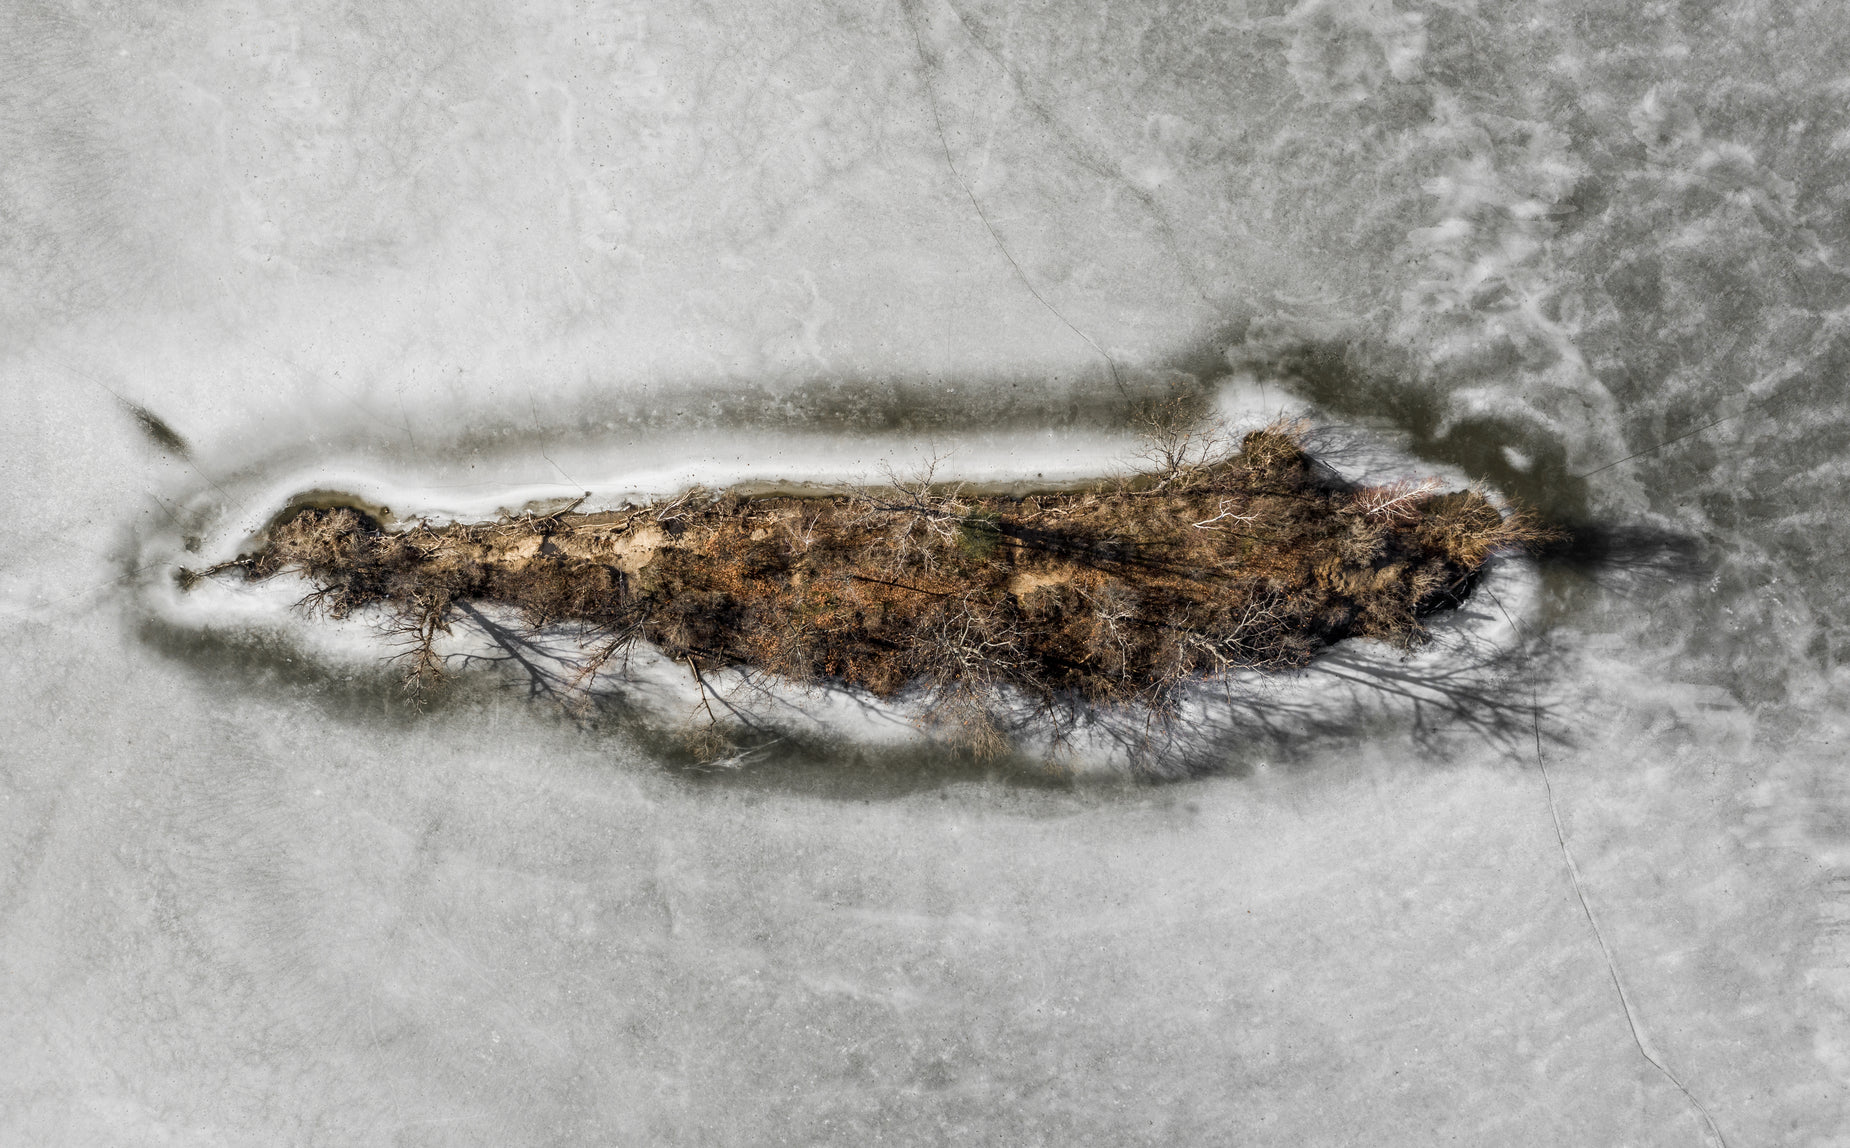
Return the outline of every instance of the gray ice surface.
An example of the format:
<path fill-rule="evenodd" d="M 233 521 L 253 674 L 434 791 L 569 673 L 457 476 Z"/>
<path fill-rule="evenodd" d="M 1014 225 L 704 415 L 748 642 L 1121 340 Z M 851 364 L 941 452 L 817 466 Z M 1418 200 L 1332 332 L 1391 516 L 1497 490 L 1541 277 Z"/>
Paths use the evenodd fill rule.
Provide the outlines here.
<path fill-rule="evenodd" d="M 154 3 L 0 5 L 0 1134 L 18 1145 L 1193 1144 L 1850 1144 L 1850 787 L 1844 783 L 1849 590 L 1850 18 L 1828 3 L 1463 3 L 1429 0 L 1095 4 Z M 753 468 L 802 474 L 956 446 L 955 464 L 991 478 L 1118 462 L 1125 400 L 1189 375 L 1312 406 L 1338 442 L 1369 435 L 1537 502 L 1601 543 L 1542 569 L 1523 633 L 1481 700 L 1503 723 L 1413 704 L 1382 671 L 1373 707 L 1340 700 L 1271 731 L 1262 705 L 1221 729 L 1215 772 L 1170 784 L 986 774 L 882 746 L 713 777 L 669 767 L 645 737 L 581 726 L 485 677 L 419 716 L 362 659 L 345 668 L 244 610 L 177 623 L 156 606 L 189 536 L 204 549 L 268 482 L 321 469 L 462 507 Z"/>

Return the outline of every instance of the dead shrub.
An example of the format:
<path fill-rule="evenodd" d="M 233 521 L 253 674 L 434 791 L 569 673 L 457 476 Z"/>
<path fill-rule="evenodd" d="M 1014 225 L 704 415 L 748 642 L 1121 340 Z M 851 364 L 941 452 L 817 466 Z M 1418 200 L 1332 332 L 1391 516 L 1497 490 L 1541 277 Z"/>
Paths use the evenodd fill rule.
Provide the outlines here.
<path fill-rule="evenodd" d="M 1309 459 L 1302 444 L 1309 427 L 1304 421 L 1280 419 L 1243 437 L 1238 457 L 1240 462 L 1252 471 L 1267 475 L 1296 475 L 1307 467 Z"/>

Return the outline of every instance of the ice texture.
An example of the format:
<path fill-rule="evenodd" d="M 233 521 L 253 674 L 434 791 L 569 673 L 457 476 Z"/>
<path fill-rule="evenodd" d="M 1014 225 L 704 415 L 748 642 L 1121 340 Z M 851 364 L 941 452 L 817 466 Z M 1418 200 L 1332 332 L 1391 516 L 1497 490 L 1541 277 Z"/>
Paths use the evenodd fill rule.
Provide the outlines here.
<path fill-rule="evenodd" d="M 1850 792 L 1843 773 L 1850 607 L 1847 333 L 1850 19 L 1818 2 L 1498 5 L 1431 0 L 683 5 L 679 3 L 24 3 L 0 11 L 0 476 L 0 690 L 0 1142 L 38 1144 L 1485 1143 L 1841 1145 L 1850 1122 Z M 416 513 L 473 514 L 515 501 L 663 490 L 701 476 L 814 477 L 942 448 L 994 481 L 1051 480 L 1121 451 L 1125 404 L 1192 378 L 1307 406 L 1334 432 L 1493 483 L 1580 527 L 1581 548 L 1473 605 L 1506 633 L 1488 710 L 1450 709 L 1396 692 L 1445 684 L 1443 644 L 1407 663 L 1354 650 L 1247 706 L 1189 781 L 1037 778 L 958 767 L 899 743 L 713 776 L 668 769 L 645 737 L 586 728 L 489 681 L 422 715 L 399 704 L 365 630 L 291 622 L 283 588 L 244 587 L 176 618 L 170 566 L 227 548 L 300 487 L 355 483 Z"/>

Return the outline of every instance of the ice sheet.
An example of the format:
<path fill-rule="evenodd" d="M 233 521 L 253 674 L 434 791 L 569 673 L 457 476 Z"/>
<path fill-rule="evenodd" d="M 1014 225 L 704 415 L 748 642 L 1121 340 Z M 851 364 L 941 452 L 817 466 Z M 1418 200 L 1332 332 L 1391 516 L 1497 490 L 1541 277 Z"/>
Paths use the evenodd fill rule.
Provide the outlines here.
<path fill-rule="evenodd" d="M 1176 1143 L 1843 1144 L 1850 1058 L 1845 790 L 1846 492 L 1845 22 L 1830 9 L 1783 4 L 1505 7 L 1404 0 L 1190 5 L 781 4 L 292 5 L 9 5 L 0 42 L 0 269 L 0 691 L 0 1141 L 34 1144 Z M 954 440 L 972 473 L 1022 476 L 1109 455 L 1124 404 L 1177 379 L 1233 373 L 1435 470 L 1487 480 L 1584 528 L 1574 553 L 1491 586 L 1526 631 L 1451 710 L 1391 692 L 1446 684 L 1432 662 L 1359 649 L 1246 702 L 1188 779 L 1157 785 L 961 768 L 898 743 L 715 775 L 675 772 L 640 734 L 589 731 L 516 693 L 484 686 L 420 716 L 372 666 L 373 632 L 291 622 L 279 587 L 227 591 L 192 619 L 150 610 L 172 560 L 233 552 L 265 512 L 306 485 L 364 484 L 400 512 L 471 515 L 526 498 L 624 497 L 729 474 L 831 475 Z M 143 434 L 136 406 L 170 426 L 188 449 Z"/>

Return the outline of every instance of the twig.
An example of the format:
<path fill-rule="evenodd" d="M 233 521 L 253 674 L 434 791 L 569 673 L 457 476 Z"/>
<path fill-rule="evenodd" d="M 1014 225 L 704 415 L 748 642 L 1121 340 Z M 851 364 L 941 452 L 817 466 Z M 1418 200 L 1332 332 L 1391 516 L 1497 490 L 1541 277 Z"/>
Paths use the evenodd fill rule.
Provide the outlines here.
<path fill-rule="evenodd" d="M 692 654 L 688 654 L 685 659 L 695 678 L 700 695 L 700 704 L 704 708 L 709 720 L 709 727 L 717 726 L 717 720 L 708 702 L 706 685 L 702 674 Z"/>

